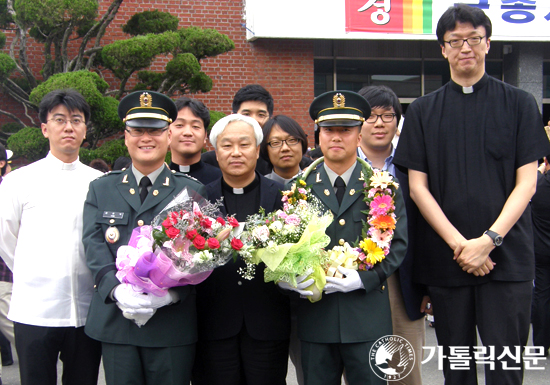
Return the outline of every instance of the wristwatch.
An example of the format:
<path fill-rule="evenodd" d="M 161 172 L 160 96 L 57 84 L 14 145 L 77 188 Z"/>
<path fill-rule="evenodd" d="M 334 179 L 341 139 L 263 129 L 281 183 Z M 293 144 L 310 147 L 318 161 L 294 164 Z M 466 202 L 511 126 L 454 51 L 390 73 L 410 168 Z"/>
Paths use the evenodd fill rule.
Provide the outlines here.
<path fill-rule="evenodd" d="M 494 246 L 496 246 L 497 247 L 502 245 L 503 241 L 503 237 L 497 233 L 491 230 L 487 230 L 483 233 L 486 234 L 492 239 Z"/>

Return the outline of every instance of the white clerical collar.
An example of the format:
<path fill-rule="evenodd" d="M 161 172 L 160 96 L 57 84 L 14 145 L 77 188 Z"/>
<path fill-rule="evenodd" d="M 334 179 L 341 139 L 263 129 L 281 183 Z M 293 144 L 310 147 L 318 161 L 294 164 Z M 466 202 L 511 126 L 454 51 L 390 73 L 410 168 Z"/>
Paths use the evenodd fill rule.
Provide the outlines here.
<path fill-rule="evenodd" d="M 237 195 L 241 195 L 244 194 L 244 188 L 233 188 L 233 193 Z"/>
<path fill-rule="evenodd" d="M 462 87 L 462 92 L 465 94 L 470 94 L 474 92 L 474 87 L 472 86 L 468 86 L 470 87 Z"/>
<path fill-rule="evenodd" d="M 80 162 L 79 161 L 79 156 L 74 162 L 70 163 L 66 163 L 59 159 L 54 155 L 50 152 L 47 154 L 46 159 L 53 164 L 57 165 L 58 169 L 65 171 L 70 171 L 75 170 Z"/>
<path fill-rule="evenodd" d="M 188 165 L 179 165 L 179 168 L 180 172 L 188 173 L 190 170 L 190 166 Z"/>

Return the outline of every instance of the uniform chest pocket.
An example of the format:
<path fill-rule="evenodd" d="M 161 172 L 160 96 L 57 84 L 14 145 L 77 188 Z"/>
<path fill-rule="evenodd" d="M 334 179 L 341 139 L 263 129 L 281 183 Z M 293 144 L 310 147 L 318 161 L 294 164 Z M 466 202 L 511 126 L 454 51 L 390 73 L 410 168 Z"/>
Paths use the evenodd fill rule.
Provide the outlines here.
<path fill-rule="evenodd" d="M 486 125 L 485 130 L 485 135 L 484 139 L 485 145 L 485 151 L 495 159 L 509 158 L 514 156 L 515 143 L 514 136 L 514 130 L 507 122 L 492 122 Z"/>
<path fill-rule="evenodd" d="M 129 213 L 119 212 L 112 212 L 104 211 L 102 212 L 98 212 L 96 219 L 96 223 L 100 225 L 103 230 L 105 235 L 105 239 L 111 248 L 114 246 L 118 247 L 121 237 L 121 233 L 126 235 L 126 228 L 129 222 Z"/>

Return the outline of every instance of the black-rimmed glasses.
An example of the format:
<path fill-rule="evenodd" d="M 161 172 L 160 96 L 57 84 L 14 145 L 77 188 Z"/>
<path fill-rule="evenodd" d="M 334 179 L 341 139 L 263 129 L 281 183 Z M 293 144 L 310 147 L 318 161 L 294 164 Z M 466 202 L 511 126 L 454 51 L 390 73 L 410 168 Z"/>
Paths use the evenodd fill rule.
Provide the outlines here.
<path fill-rule="evenodd" d="M 268 145 L 272 148 L 277 148 L 282 147 L 283 143 L 286 143 L 289 147 L 297 144 L 301 141 L 299 139 L 295 138 L 289 138 L 285 140 L 278 140 L 278 139 L 268 142 Z"/>
<path fill-rule="evenodd" d="M 463 47 L 465 41 L 466 42 L 467 42 L 469 46 L 475 46 L 480 44 L 482 40 L 485 36 L 475 36 L 477 37 L 472 37 L 464 39 L 453 39 L 448 41 L 444 41 L 444 43 L 448 43 L 449 44 L 451 48 L 459 48 Z"/>
<path fill-rule="evenodd" d="M 382 120 L 382 122 L 387 123 L 391 123 L 394 119 L 396 115 L 395 113 L 385 113 L 383 114 L 371 114 L 366 120 L 367 123 L 375 123 L 380 117 Z"/>

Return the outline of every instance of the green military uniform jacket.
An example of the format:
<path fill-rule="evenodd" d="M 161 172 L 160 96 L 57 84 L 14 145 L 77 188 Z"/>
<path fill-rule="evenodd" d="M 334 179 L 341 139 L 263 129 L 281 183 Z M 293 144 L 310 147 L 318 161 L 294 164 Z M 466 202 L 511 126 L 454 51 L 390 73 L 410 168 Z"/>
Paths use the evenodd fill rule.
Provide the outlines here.
<path fill-rule="evenodd" d="M 300 298 L 298 305 L 298 335 L 301 340 L 317 343 L 353 343 L 374 341 L 382 336 L 392 334 L 391 316 L 386 278 L 392 274 L 400 265 L 404 258 L 407 246 L 407 228 L 405 207 L 400 188 L 398 189 L 395 200 L 395 213 L 398 219 L 390 252 L 383 261 L 376 264 L 373 270 L 358 272 L 365 288 L 346 293 L 323 294 L 322 299 L 314 304 Z M 325 233 L 330 236 L 331 242 L 327 249 L 345 242 L 352 244 L 360 238 L 363 223 L 368 217 L 360 211 L 368 209 L 363 199 L 363 180 L 361 180 L 361 164 L 357 163 L 349 181 L 340 207 L 329 178 L 322 163 L 308 175 L 306 180 L 313 194 L 319 198 L 326 208 L 334 213 L 334 220 Z"/>
<path fill-rule="evenodd" d="M 183 189 L 187 187 L 192 197 L 195 193 L 206 198 L 206 190 L 201 183 L 181 173 L 174 173 L 166 166 L 151 188 L 143 204 L 140 202 L 139 189 L 131 169 L 112 172 L 99 178 L 91 183 L 84 207 L 83 222 L 83 241 L 88 266 L 92 272 L 95 282 L 95 288 L 85 327 L 86 334 L 97 340 L 113 344 L 123 344 L 147 347 L 165 347 L 186 345 L 195 343 L 197 339 L 195 292 L 194 286 L 186 286 L 173 288 L 178 292 L 180 299 L 178 303 L 160 308 L 146 324 L 140 328 L 134 322 L 123 317 L 122 312 L 111 298 L 111 292 L 121 282 L 115 277 L 116 270 L 115 263 L 118 248 L 122 245 L 127 245 L 134 228 L 143 225 L 149 225 L 155 216 Z M 115 227 L 121 235 L 115 243 L 108 243 L 105 237 L 108 227 Z"/>

